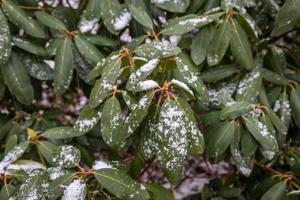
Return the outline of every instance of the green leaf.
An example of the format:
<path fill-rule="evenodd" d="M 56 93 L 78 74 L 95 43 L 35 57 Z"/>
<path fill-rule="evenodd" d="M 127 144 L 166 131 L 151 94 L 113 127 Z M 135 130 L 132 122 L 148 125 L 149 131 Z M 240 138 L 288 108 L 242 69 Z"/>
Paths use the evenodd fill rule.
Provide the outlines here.
<path fill-rule="evenodd" d="M 147 115 L 148 111 L 148 109 L 150 106 L 154 97 L 154 93 L 151 91 L 150 91 L 143 96 L 135 106 L 135 107 L 126 119 L 123 126 L 122 131 L 124 131 L 124 134 L 121 135 L 125 137 L 119 139 L 123 140 L 127 137 L 133 134 Z"/>
<path fill-rule="evenodd" d="M 17 2 L 10 0 L 3 0 L 2 3 L 2 9 L 3 11 L 11 22 L 12 22 L 16 25 L 25 30 L 25 32 L 32 36 L 39 38 L 46 38 L 46 35 L 44 31 L 38 23 L 27 15 L 24 10 L 22 10 L 18 4 L 15 3 Z"/>
<path fill-rule="evenodd" d="M 254 108 L 254 105 L 242 101 L 240 102 L 230 102 L 228 106 L 224 107 L 221 111 L 221 119 L 234 119 L 248 112 L 249 111 Z"/>
<path fill-rule="evenodd" d="M 64 175 L 63 175 L 56 179 L 54 181 L 49 184 L 49 189 L 47 195 L 49 199 L 51 199 L 55 200 L 62 195 L 63 191 L 61 188 L 62 185 L 66 185 L 71 183 L 72 182 L 74 178 L 74 174 L 72 173 L 68 173 Z"/>
<path fill-rule="evenodd" d="M 0 163 L 0 172 L 3 172 L 8 166 L 10 164 L 14 162 L 20 158 L 26 150 L 28 148 L 29 144 L 26 140 L 25 142 L 22 142 L 17 145 L 12 149 L 5 155 Z"/>
<path fill-rule="evenodd" d="M 0 193 L 1 200 L 9 200 L 9 199 L 14 193 L 16 189 L 16 187 L 11 183 L 7 184 L 7 185 L 2 187 Z"/>
<path fill-rule="evenodd" d="M 233 138 L 234 140 L 235 126 L 234 121 L 227 121 L 223 123 L 214 128 L 210 129 L 205 135 L 206 143 L 206 153 L 207 153 L 209 157 L 216 157 L 216 158 L 222 155 L 227 149 L 232 142 Z"/>
<path fill-rule="evenodd" d="M 278 74 L 266 68 L 262 68 L 261 74 L 263 79 L 276 85 L 280 85 L 285 86 L 288 84 L 288 80 L 285 77 Z"/>
<path fill-rule="evenodd" d="M 174 198 L 170 191 L 161 186 L 157 184 L 151 183 L 145 185 L 147 189 L 150 193 L 152 199 L 155 200 L 174 200 Z"/>
<path fill-rule="evenodd" d="M 49 41 L 48 45 L 46 45 L 46 49 L 48 53 L 49 56 L 53 56 L 56 55 L 56 52 L 60 45 L 63 43 L 64 39 L 65 38 L 59 37 L 55 38 L 53 38 L 53 39 Z"/>
<path fill-rule="evenodd" d="M 268 108 L 265 109 L 267 115 L 271 121 L 272 123 L 281 134 L 286 135 L 288 130 L 283 121 L 278 117 L 274 111 Z"/>
<path fill-rule="evenodd" d="M 116 57 L 111 58 L 105 66 L 101 79 L 97 80 L 91 92 L 89 102 L 91 107 L 94 108 L 100 105 L 104 100 L 108 94 L 112 89 L 112 88 L 120 74 L 121 61 L 118 57 L 114 56 Z"/>
<path fill-rule="evenodd" d="M 180 75 L 180 79 L 179 80 L 181 79 L 192 88 L 195 90 L 196 94 L 195 94 L 197 98 L 205 104 L 209 103 L 208 102 L 208 92 L 206 87 L 202 81 L 196 74 L 192 69 L 193 68 L 191 64 L 188 60 L 184 55 L 180 54 L 179 56 L 175 58 L 176 60 L 177 69 L 178 69 Z"/>
<path fill-rule="evenodd" d="M 176 79 L 172 79 L 170 82 L 170 83 L 174 88 L 175 86 L 175 90 L 177 88 L 184 92 L 189 97 L 192 99 L 195 99 L 194 94 L 190 87 L 187 84 Z"/>
<path fill-rule="evenodd" d="M 135 6 L 131 4 L 128 5 L 129 10 L 132 15 L 134 19 L 142 25 L 150 29 L 153 29 L 153 24 L 151 19 L 148 14 L 143 8 Z"/>
<path fill-rule="evenodd" d="M 188 102 L 183 99 L 178 97 L 177 100 L 177 102 L 182 110 L 184 110 L 185 114 L 185 121 L 188 131 L 188 144 L 189 142 L 188 150 L 188 154 L 194 156 L 196 156 L 204 152 L 204 139 L 203 135 L 197 126 L 197 121 L 195 117 L 194 112 Z"/>
<path fill-rule="evenodd" d="M 51 28 L 56 29 L 60 31 L 66 31 L 66 27 L 64 23 L 59 19 L 50 14 L 47 13 L 42 11 L 37 11 L 34 13 L 38 20 L 39 21 L 43 24 Z"/>
<path fill-rule="evenodd" d="M 1 65 L 6 63 L 9 59 L 11 51 L 11 37 L 9 27 L 7 20 L 2 11 L 1 9 L 0 11 L 0 28 L 1 26 L 0 35 L 1 40 L 0 43 L 0 63 Z"/>
<path fill-rule="evenodd" d="M 190 3 L 190 0 L 179 0 L 175 1 L 153 1 L 157 7 L 161 8 L 170 12 L 179 13 L 183 13 L 188 7 Z"/>
<path fill-rule="evenodd" d="M 281 75 L 284 75 L 284 71 L 286 67 L 286 61 L 285 52 L 280 48 L 274 45 L 270 45 L 270 47 L 268 53 L 266 57 L 266 65 L 271 67 L 277 73 Z"/>
<path fill-rule="evenodd" d="M 109 168 L 104 168 L 106 169 L 101 169 L 96 171 L 95 174 L 96 180 L 106 189 L 120 199 L 145 200 L 150 199 L 150 196 L 145 187 L 131 179 L 132 178 L 117 169 Z"/>
<path fill-rule="evenodd" d="M 117 35 L 119 31 L 126 27 L 130 20 L 131 20 L 131 16 L 126 9 L 124 4 L 121 5 L 118 0 L 102 0 L 101 3 L 101 8 L 100 13 L 103 20 L 104 24 L 106 27 L 112 34 Z"/>
<path fill-rule="evenodd" d="M 290 101 L 292 112 L 293 118 L 296 125 L 296 126 L 300 128 L 300 86 L 295 87 L 297 88 L 291 90 L 290 97 Z"/>
<path fill-rule="evenodd" d="M 43 135 L 43 137 L 51 139 L 66 139 L 80 136 L 86 133 L 75 130 L 71 127 L 67 127 L 61 126 L 62 127 L 57 127 L 46 130 L 42 135 Z"/>
<path fill-rule="evenodd" d="M 99 21 L 101 16 L 101 13 L 99 12 L 101 9 L 101 2 L 100 4 L 98 0 L 89 0 L 85 8 L 80 17 L 80 20 L 78 24 L 78 28 L 82 34 L 83 33 L 84 33 L 92 31 L 93 27 L 94 29 L 96 25 Z"/>
<path fill-rule="evenodd" d="M 261 198 L 261 200 L 270 200 L 268 199 L 276 200 L 280 200 L 285 199 L 285 196 L 287 187 L 287 183 L 283 181 L 284 182 L 279 182 L 275 184 L 270 188 L 268 190 Z"/>
<path fill-rule="evenodd" d="M 26 56 L 23 60 L 23 62 L 30 76 L 39 80 L 45 80 L 45 81 L 49 80 L 53 80 L 53 73 L 50 67 L 45 63 L 41 61 L 40 61 L 34 57 L 28 56 Z"/>
<path fill-rule="evenodd" d="M 96 125 L 99 121 L 102 115 L 102 108 L 100 108 L 92 109 L 89 104 L 88 104 L 84 106 L 84 107 L 81 111 L 73 127 L 74 130 L 79 132 L 86 133 L 95 127 Z"/>
<path fill-rule="evenodd" d="M 145 80 L 156 68 L 158 65 L 160 61 L 159 59 L 152 59 L 148 61 L 138 69 L 129 76 L 126 86 L 126 89 L 135 92 L 142 88 L 140 87 L 138 87 L 141 81 Z"/>
<path fill-rule="evenodd" d="M 184 111 L 180 107 L 178 103 L 174 100 L 167 98 L 163 104 L 161 108 L 159 120 L 157 127 L 159 141 L 158 150 L 158 154 L 162 168 L 168 178 L 169 182 L 175 183 L 179 181 L 181 177 L 182 163 L 187 156 L 188 142 L 188 132 L 191 131 L 187 128 L 186 119 L 185 120 L 186 115 Z"/>
<path fill-rule="evenodd" d="M 100 46 L 114 47 L 114 46 L 118 45 L 118 41 L 115 40 L 106 36 L 102 35 L 85 35 L 85 39 L 92 44 Z"/>
<path fill-rule="evenodd" d="M 244 129 L 243 130 L 243 135 L 242 133 L 240 144 L 241 142 L 241 150 L 244 156 L 245 155 L 247 157 L 252 156 L 254 155 L 257 149 L 258 144 L 257 143 L 255 139 L 248 130 Z"/>
<path fill-rule="evenodd" d="M 130 110 L 134 110 L 135 106 L 138 102 L 137 98 L 135 96 L 130 93 L 126 91 L 122 91 L 122 95 L 124 100 L 126 104 Z"/>
<path fill-rule="evenodd" d="M 78 34 L 76 34 L 75 39 L 75 44 L 80 53 L 81 53 L 87 62 L 92 65 L 96 65 L 100 60 L 104 58 L 104 55 L 92 44 L 85 38 L 85 36 Z"/>
<path fill-rule="evenodd" d="M 259 70 L 260 66 L 259 64 L 257 67 L 252 70 L 253 71 L 248 73 L 240 80 L 236 94 L 236 100 L 239 101 L 243 101 L 251 103 L 256 101 L 256 98 L 258 94 L 258 90 L 259 91 L 262 84 L 260 69 Z"/>
<path fill-rule="evenodd" d="M 37 146 L 38 150 L 45 159 L 46 161 L 52 165 L 53 165 L 53 156 L 57 147 L 57 146 L 51 143 L 52 142 L 44 141 L 39 141 L 37 144 Z"/>
<path fill-rule="evenodd" d="M 194 38 L 191 45 L 191 55 L 193 62 L 197 65 L 203 63 L 206 57 L 208 48 L 207 48 L 211 42 L 213 38 L 214 32 L 215 29 L 211 26 L 208 26 L 201 28 Z"/>
<path fill-rule="evenodd" d="M 277 15 L 272 33 L 271 32 L 271 36 L 278 36 L 287 32 L 291 30 L 297 26 L 300 22 L 300 12 L 298 8 L 300 7 L 300 2 L 296 0 L 286 0 L 284 4 L 280 9 Z"/>
<path fill-rule="evenodd" d="M 237 72 L 238 72 L 238 70 L 235 66 L 230 64 L 231 65 L 222 65 L 217 67 L 211 68 L 210 68 L 202 73 L 201 72 L 200 78 L 205 82 L 216 82 L 224 79 L 228 77 L 229 77 Z"/>
<path fill-rule="evenodd" d="M 32 173 L 35 170 L 46 170 L 46 166 L 42 164 L 39 162 L 31 160 L 19 160 L 9 165 L 7 168 L 8 173 L 15 174 L 22 171 L 26 172 L 28 174 Z"/>
<path fill-rule="evenodd" d="M 230 147 L 232 157 L 237 167 L 237 168 L 243 175 L 248 177 L 251 174 L 252 170 L 252 165 L 250 157 L 243 155 L 242 151 L 240 150 L 240 146 L 241 134 L 243 134 L 242 130 L 243 130 L 242 126 L 238 124 L 237 123 L 235 130 L 235 132 L 233 140 Z"/>
<path fill-rule="evenodd" d="M 123 141 L 118 139 L 125 138 L 119 135 L 123 133 L 119 130 L 122 124 L 122 116 L 120 104 L 118 100 L 115 96 L 113 96 L 106 101 L 105 102 L 103 108 L 103 112 L 101 120 L 101 132 L 103 140 L 110 146 L 113 147 L 120 147 Z"/>
<path fill-rule="evenodd" d="M 221 61 L 225 54 L 229 46 L 231 40 L 232 34 L 232 28 L 228 19 L 224 19 L 226 20 L 219 26 L 214 35 L 214 38 L 210 44 L 208 48 L 207 59 L 208 64 L 211 66 L 218 64 Z"/>
<path fill-rule="evenodd" d="M 42 46 L 30 40 L 19 37 L 13 36 L 12 39 L 13 44 L 18 47 L 26 51 L 38 56 L 47 56 L 48 54 L 47 50 Z"/>
<path fill-rule="evenodd" d="M 240 64 L 240 66 L 247 70 L 250 70 L 254 68 L 254 62 L 250 45 L 246 34 L 240 25 L 234 20 L 232 20 L 231 22 L 232 28 L 232 36 L 230 44 L 230 50 L 236 61 L 236 62 Z"/>
<path fill-rule="evenodd" d="M 1 66 L 1 71 L 4 80 L 11 93 L 16 97 L 18 101 L 26 105 L 30 105 L 32 103 L 34 96 L 34 91 L 32 86 L 31 83 L 29 75 L 28 75 L 25 67 L 21 61 L 20 56 L 12 52 L 11 56 L 10 61 L 3 66 Z"/>
<path fill-rule="evenodd" d="M 54 153 L 52 161 L 55 165 L 61 168 L 71 168 L 76 166 L 79 162 L 81 158 L 80 150 L 76 148 L 71 145 L 61 145 L 63 146 L 59 146 Z"/>
<path fill-rule="evenodd" d="M 26 180 L 19 188 L 18 192 L 16 196 L 16 200 L 26 200 L 34 198 L 34 199 L 39 200 L 45 199 L 46 194 L 45 190 L 46 192 L 48 188 L 44 188 L 47 183 L 47 177 L 45 172 L 43 171 L 39 171 L 41 172 L 36 172 L 34 173 L 28 178 Z"/>
<path fill-rule="evenodd" d="M 175 45 L 173 44 L 165 43 L 156 41 L 152 41 L 154 42 L 147 43 L 140 46 L 135 49 L 136 56 L 137 55 L 143 57 L 150 60 L 150 59 L 163 58 L 173 56 L 179 54 L 181 51 L 181 49 Z"/>
<path fill-rule="evenodd" d="M 258 117 L 253 117 L 243 116 L 243 121 L 244 119 L 247 128 L 256 140 L 259 143 L 267 150 L 277 152 L 278 150 L 278 145 L 276 139 L 268 129 L 267 125 L 260 121 Z"/>
<path fill-rule="evenodd" d="M 149 114 L 148 114 L 146 119 L 145 120 L 145 124 L 141 133 L 140 144 L 141 152 L 144 158 L 147 160 L 151 159 L 157 152 L 158 150 L 158 141 L 157 126 L 159 119 L 160 110 L 160 106 L 154 105 L 152 105 L 149 109 Z"/>
<path fill-rule="evenodd" d="M 200 16 L 194 15 L 188 15 L 181 17 L 177 19 L 170 19 L 174 21 L 172 22 L 168 22 L 166 26 L 164 27 L 160 33 L 164 35 L 181 35 L 189 32 L 196 28 L 200 28 L 215 21 L 216 20 L 225 13 L 221 12 L 220 13 L 216 13 L 209 15 L 203 14 L 205 15 Z M 176 23 L 173 23 L 175 22 L 176 20 Z"/>
<path fill-rule="evenodd" d="M 67 89 L 68 89 L 72 79 L 73 75 L 74 62 L 73 58 L 72 47 L 72 43 L 71 39 L 67 38 L 64 39 L 64 40 L 59 46 L 56 52 L 55 62 L 54 73 L 54 91 L 57 96 L 60 96 L 65 93 Z"/>

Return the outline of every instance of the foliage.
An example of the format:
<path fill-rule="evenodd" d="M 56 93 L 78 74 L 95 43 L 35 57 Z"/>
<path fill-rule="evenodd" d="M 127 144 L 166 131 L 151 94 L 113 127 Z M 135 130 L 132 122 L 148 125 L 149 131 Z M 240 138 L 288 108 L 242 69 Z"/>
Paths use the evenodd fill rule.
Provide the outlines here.
<path fill-rule="evenodd" d="M 183 167 L 187 157 L 203 158 L 205 164 L 224 162 L 229 163 L 231 167 L 225 175 L 217 176 L 207 173 L 208 180 L 201 192 L 186 199 L 298 199 L 300 194 L 300 153 L 299 148 L 300 136 L 300 0 L 249 0 L 173 0 L 91 0 L 71 1 L 2 0 L 0 12 L 0 67 L 1 71 L 0 82 L 1 113 L 0 122 L 0 200 L 24 200 L 55 199 L 72 200 L 95 199 L 125 199 L 148 200 L 174 199 L 176 187 L 184 180 Z M 161 182 L 144 180 L 141 176 L 156 162 L 171 186 L 166 190 Z M 84 102 L 85 96 L 89 96 L 88 103 Z M 80 98 L 79 106 L 76 98 Z"/>

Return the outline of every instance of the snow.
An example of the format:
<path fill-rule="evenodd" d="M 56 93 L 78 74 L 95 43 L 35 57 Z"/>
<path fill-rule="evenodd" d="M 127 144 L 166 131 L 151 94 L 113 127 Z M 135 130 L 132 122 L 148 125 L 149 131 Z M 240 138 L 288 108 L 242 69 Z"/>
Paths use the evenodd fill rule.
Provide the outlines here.
<path fill-rule="evenodd" d="M 265 137 L 270 136 L 268 135 L 272 135 L 271 134 L 268 130 L 266 125 L 261 122 L 257 120 L 256 119 L 255 123 L 258 128 L 259 128 L 260 132 L 261 135 Z"/>
<path fill-rule="evenodd" d="M 94 166 L 93 164 L 93 169 L 97 170 L 102 169 L 109 168 L 113 168 L 110 164 L 104 161 L 95 161 Z"/>
<path fill-rule="evenodd" d="M 97 30 L 99 27 L 98 21 L 100 21 L 96 18 L 88 20 L 87 19 L 83 20 L 80 21 L 79 25 L 79 29 L 81 33 L 86 33 L 91 31 L 92 32 L 97 32 Z"/>
<path fill-rule="evenodd" d="M 73 163 L 76 159 L 77 161 L 77 157 L 74 153 L 74 147 L 70 145 L 66 145 L 62 147 L 61 150 L 56 157 L 54 157 L 52 161 L 58 165 L 60 167 L 61 167 L 66 164 L 71 163 Z"/>
<path fill-rule="evenodd" d="M 132 37 L 131 36 L 128 28 L 121 34 L 120 39 L 123 43 L 124 42 L 128 43 L 132 41 Z"/>
<path fill-rule="evenodd" d="M 88 116 L 91 118 L 83 118 L 76 120 L 75 125 L 74 123 L 74 127 L 75 129 L 80 131 L 83 132 L 90 129 L 91 128 L 93 128 L 97 123 L 101 117 L 101 113 L 102 114 L 99 110 L 96 114 L 96 116 Z"/>
<path fill-rule="evenodd" d="M 188 87 L 189 86 L 184 83 L 178 80 L 174 79 L 172 79 L 171 82 L 172 84 L 177 85 L 177 86 L 182 88 L 187 91 L 190 95 L 194 96 L 193 91 Z"/>
<path fill-rule="evenodd" d="M 183 111 L 177 106 L 170 102 L 166 102 L 163 106 L 161 110 L 160 117 L 160 121 L 157 127 L 159 132 L 158 139 L 163 141 L 168 140 L 163 148 L 158 150 L 163 152 L 161 153 L 167 155 L 169 159 L 166 164 L 166 167 L 171 170 L 176 168 L 181 165 L 183 160 L 187 154 L 187 136 L 188 130 L 186 126 L 184 118 L 185 116 Z"/>
<path fill-rule="evenodd" d="M 45 166 L 38 162 L 31 161 L 29 162 L 24 161 L 26 162 L 19 161 L 21 162 L 17 163 L 11 164 L 6 168 L 6 170 L 13 171 L 20 171 L 22 170 L 26 172 L 27 174 L 32 172 L 33 171 L 37 169 L 41 169 L 45 170 L 46 168 Z"/>
<path fill-rule="evenodd" d="M 206 17 L 203 17 L 199 18 L 194 18 L 186 19 L 183 21 L 181 21 L 177 24 L 182 25 L 195 25 L 195 26 L 199 23 L 204 23 L 209 22 L 208 18 Z"/>
<path fill-rule="evenodd" d="M 12 150 L 8 152 L 0 163 L 0 174 L 3 173 L 4 173 L 4 171 L 10 164 L 18 159 L 18 155 L 20 155 L 24 153 L 25 149 L 20 147 L 21 146 L 17 146 L 12 149 Z"/>
<path fill-rule="evenodd" d="M 159 62 L 159 59 L 154 59 L 150 60 L 145 64 L 140 67 L 136 72 L 130 75 L 129 80 L 129 84 L 134 85 L 139 84 L 136 82 L 138 82 L 140 78 L 147 75 L 152 71 L 153 71 L 155 67 L 156 67 Z"/>
<path fill-rule="evenodd" d="M 243 95 L 246 91 L 249 86 L 250 86 L 260 78 L 260 73 L 256 71 L 252 71 L 254 72 L 247 73 L 245 77 L 240 82 L 238 86 L 238 88 L 237 93 Z"/>
<path fill-rule="evenodd" d="M 86 187 L 86 183 L 84 181 L 77 179 L 75 179 L 70 185 L 66 187 L 66 188 L 63 195 L 62 200 L 83 200 L 85 199 Z"/>
<path fill-rule="evenodd" d="M 159 87 L 158 83 L 156 81 L 150 80 L 145 80 L 147 81 L 143 81 L 139 82 L 139 87 L 143 90 L 148 90 L 153 89 Z"/>
<path fill-rule="evenodd" d="M 51 167 L 47 169 L 47 171 L 49 175 L 50 180 L 52 181 L 64 175 L 65 175 L 65 171 L 63 169 L 56 167 Z"/>
<path fill-rule="evenodd" d="M 132 18 L 130 13 L 129 13 L 126 8 L 120 15 L 121 16 L 119 16 L 114 20 L 113 25 L 115 30 L 121 30 L 126 27 L 129 23 L 131 19 Z"/>
<path fill-rule="evenodd" d="M 70 7 L 74 9 L 78 9 L 79 8 L 80 0 L 63 0 L 63 5 L 66 7 Z"/>

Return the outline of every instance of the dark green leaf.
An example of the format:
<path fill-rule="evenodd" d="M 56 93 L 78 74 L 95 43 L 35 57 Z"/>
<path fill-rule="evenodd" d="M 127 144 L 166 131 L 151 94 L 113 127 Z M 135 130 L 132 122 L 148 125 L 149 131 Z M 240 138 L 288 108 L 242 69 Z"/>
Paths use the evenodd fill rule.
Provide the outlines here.
<path fill-rule="evenodd" d="M 65 127 L 61 126 L 63 127 L 57 127 L 46 130 L 42 135 L 43 135 L 43 137 L 51 139 L 66 139 L 80 136 L 86 133 L 82 132 L 81 132 L 72 128 L 73 127 Z"/>
<path fill-rule="evenodd" d="M 208 50 L 207 57 L 207 61 L 210 66 L 212 66 L 218 64 L 223 58 L 229 46 L 231 40 L 232 34 L 232 27 L 228 19 L 224 19 L 226 20 L 219 26 L 214 35 L 214 38 L 210 44 Z"/>
<path fill-rule="evenodd" d="M 10 91 L 17 99 L 20 102 L 26 105 L 30 105 L 32 103 L 34 96 L 34 91 L 32 86 L 31 83 L 29 75 L 28 75 L 25 67 L 21 61 L 19 55 L 15 54 L 11 54 L 11 56 L 10 60 L 6 65 L 2 66 L 1 67 L 1 72 L 3 76 L 4 80 Z"/>
<path fill-rule="evenodd" d="M 61 168 L 71 168 L 76 166 L 79 162 L 81 158 L 80 150 L 70 145 L 62 145 L 64 146 L 59 146 L 54 153 L 52 161 L 55 165 Z"/>
<path fill-rule="evenodd" d="M 110 192 L 120 199 L 144 200 L 150 199 L 150 196 L 145 187 L 131 179 L 132 178 L 117 169 L 107 168 L 105 169 L 100 169 L 95 172 L 95 176 L 98 182 L 105 188 Z"/>
<path fill-rule="evenodd" d="M 229 121 L 224 123 L 223 123 L 214 128 L 212 128 L 209 132 L 205 134 L 206 138 L 206 153 L 211 157 L 218 157 L 223 154 L 232 142 L 232 141 L 234 137 L 235 130 L 235 126 L 234 121 Z"/>
<path fill-rule="evenodd" d="M 114 56 L 114 58 L 108 58 L 110 59 L 103 70 L 104 70 L 101 79 L 97 80 L 91 92 L 89 102 L 91 107 L 94 108 L 101 104 L 112 89 L 112 88 L 120 74 L 121 61 L 118 57 Z"/>
<path fill-rule="evenodd" d="M 40 22 L 51 28 L 56 29 L 62 31 L 66 31 L 66 28 L 63 22 L 54 16 L 42 11 L 37 11 L 36 10 L 35 15 Z"/>
<path fill-rule="evenodd" d="M 135 5 L 129 4 L 128 7 L 130 12 L 135 20 L 137 21 L 142 25 L 150 29 L 153 29 L 153 24 L 151 19 L 148 14 L 143 8 L 134 6 Z"/>
<path fill-rule="evenodd" d="M 64 40 L 59 46 L 56 52 L 55 62 L 54 75 L 54 91 L 56 95 L 60 96 L 65 93 L 67 89 L 68 89 L 72 79 L 73 75 L 74 62 L 73 58 L 72 47 L 72 42 L 70 38 L 65 38 Z"/>
<path fill-rule="evenodd" d="M 21 28 L 22 28 L 26 31 L 24 32 L 28 33 L 28 34 L 38 38 L 45 38 L 46 36 L 45 32 L 37 22 L 28 16 L 27 15 L 23 9 L 14 1 L 10 0 L 3 0 L 2 3 L 2 8 L 4 12 L 7 16 L 11 22 L 12 22 Z"/>
<path fill-rule="evenodd" d="M 161 58 L 173 56 L 179 54 L 181 51 L 182 50 L 175 45 L 173 44 L 168 44 L 160 42 L 152 41 L 154 42 L 147 43 L 142 45 L 137 48 L 136 47 L 135 53 L 139 56 L 149 59 L 152 59 Z"/>
<path fill-rule="evenodd" d="M 6 63 L 8 61 L 11 51 L 11 39 L 10 32 L 7 20 L 2 11 L 1 9 L 0 11 L 0 28 L 1 26 L 0 35 L 1 40 L 0 43 L 0 63 L 1 65 Z"/>
<path fill-rule="evenodd" d="M 232 36 L 230 44 L 230 49 L 237 63 L 239 63 L 241 67 L 242 67 L 247 70 L 252 70 L 255 66 L 254 62 L 250 45 L 246 34 L 240 25 L 234 20 L 232 20 L 231 22 L 232 28 Z"/>

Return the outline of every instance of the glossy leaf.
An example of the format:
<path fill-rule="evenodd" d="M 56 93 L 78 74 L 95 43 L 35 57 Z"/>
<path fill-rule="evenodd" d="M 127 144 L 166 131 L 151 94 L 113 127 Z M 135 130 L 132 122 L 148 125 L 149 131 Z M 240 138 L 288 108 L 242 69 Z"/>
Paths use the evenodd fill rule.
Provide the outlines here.
<path fill-rule="evenodd" d="M 19 7 L 19 6 L 15 1 L 7 0 L 3 0 L 2 3 L 2 9 L 3 11 L 11 22 L 12 22 L 16 25 L 25 30 L 25 32 L 32 36 L 39 38 L 44 38 L 47 36 L 42 28 L 36 21 L 29 17 L 27 15 L 23 9 Z"/>
<path fill-rule="evenodd" d="M 252 54 L 250 45 L 246 34 L 242 28 L 238 23 L 237 21 L 233 20 L 231 22 L 232 28 L 232 36 L 230 44 L 230 49 L 237 63 L 239 63 L 241 67 L 242 67 L 247 70 L 252 70 L 255 66 Z"/>
<path fill-rule="evenodd" d="M 49 27 L 55 29 L 62 31 L 65 31 L 66 29 L 66 27 L 62 21 L 52 15 L 42 11 L 37 11 L 34 13 L 38 20 L 39 21 Z"/>
<path fill-rule="evenodd" d="M 80 136 L 84 134 L 84 132 L 81 132 L 70 127 L 66 127 L 60 126 L 62 127 L 57 127 L 46 130 L 42 135 L 43 135 L 43 137 L 51 139 L 66 139 Z"/>
<path fill-rule="evenodd" d="M 223 123 L 214 128 L 213 128 L 205 135 L 206 137 L 206 153 L 211 157 L 218 157 L 224 153 L 231 143 L 234 137 L 235 129 L 234 121 L 230 121 Z"/>
<path fill-rule="evenodd" d="M 111 58 L 111 59 L 105 67 L 105 70 L 102 75 L 101 79 L 97 80 L 94 87 L 93 88 L 90 95 L 90 105 L 93 109 L 94 108 L 101 104 L 112 89 L 112 88 L 120 74 L 121 61 L 118 57 L 116 58 Z"/>
<path fill-rule="evenodd" d="M 32 86 L 31 83 L 29 75 L 28 75 L 25 67 L 21 61 L 19 55 L 15 54 L 12 54 L 10 60 L 6 65 L 2 66 L 1 67 L 1 72 L 3 76 L 5 83 L 8 87 L 11 93 L 16 97 L 18 101 L 26 105 L 30 105 L 32 103 L 34 96 L 34 91 Z"/>
<path fill-rule="evenodd" d="M 149 194 L 144 186 L 138 183 L 133 180 L 127 175 L 116 169 L 113 169 L 107 168 L 105 169 L 100 169 L 95 172 L 95 176 L 98 182 L 106 189 L 120 199 L 146 200 L 151 198 Z"/>
<path fill-rule="evenodd" d="M 60 96 L 66 92 L 69 87 L 70 84 L 73 77 L 73 73 L 74 63 L 72 49 L 72 43 L 71 39 L 67 38 L 64 39 L 64 40 L 59 46 L 56 52 L 55 62 L 54 73 L 54 91 L 56 95 Z"/>
<path fill-rule="evenodd" d="M 122 124 L 122 117 L 121 108 L 119 102 L 117 98 L 113 96 L 113 97 L 109 98 L 104 104 L 103 109 L 103 115 L 101 121 L 101 132 L 103 140 L 110 146 L 112 147 L 116 147 L 121 146 L 121 145 L 123 141 L 118 139 L 125 138 L 119 135 L 123 133 L 119 130 Z"/>
<path fill-rule="evenodd" d="M 1 40 L 0 43 L 0 63 L 1 65 L 6 63 L 9 59 L 9 58 L 11 51 L 11 37 L 9 28 L 7 20 L 2 10 L 0 10 L 0 28 L 1 26 L 0 35 Z"/>
<path fill-rule="evenodd" d="M 214 35 L 214 41 L 213 39 L 209 46 L 207 56 L 207 61 L 210 66 L 212 66 L 218 64 L 223 58 L 229 46 L 232 36 L 232 28 L 228 19 L 224 19 L 226 20 L 219 26 Z"/>
<path fill-rule="evenodd" d="M 150 29 L 153 29 L 153 24 L 151 19 L 147 13 L 144 9 L 140 7 L 136 7 L 135 5 L 129 4 L 128 7 L 130 12 L 135 20 L 137 21 L 142 25 Z"/>

